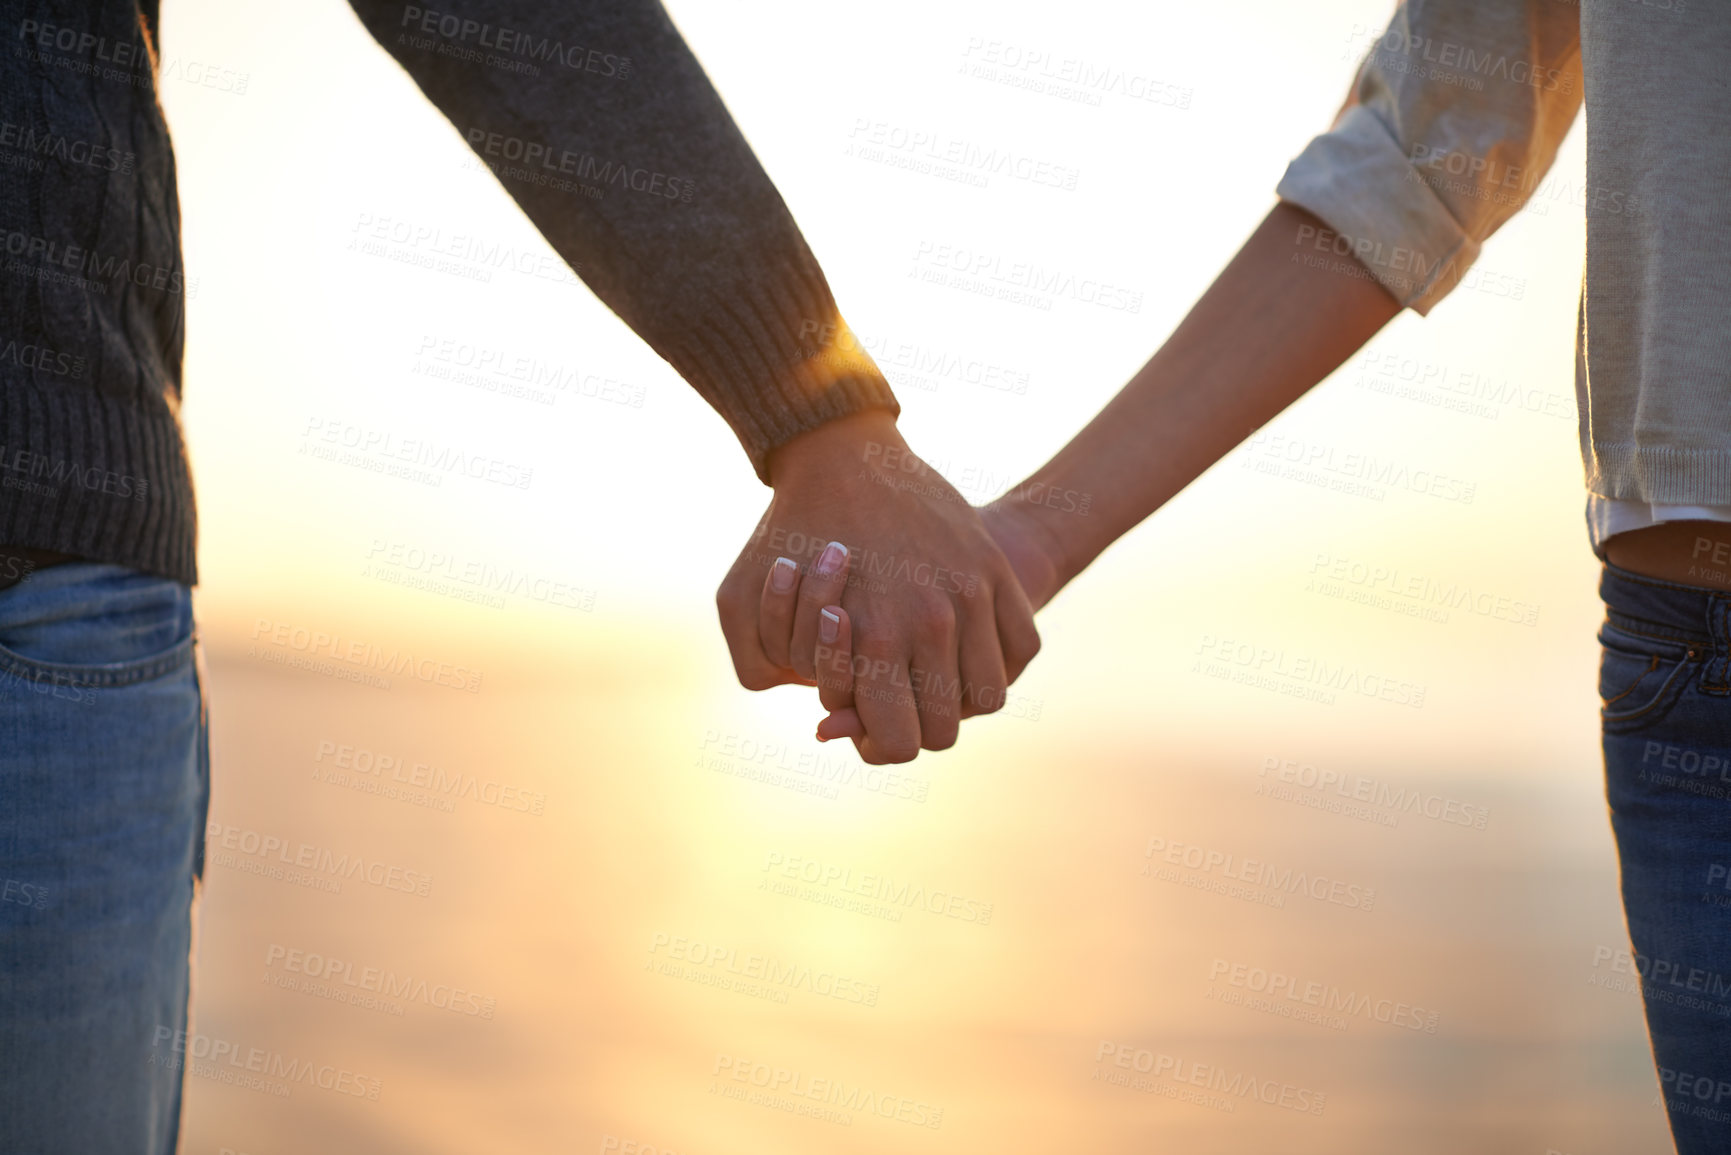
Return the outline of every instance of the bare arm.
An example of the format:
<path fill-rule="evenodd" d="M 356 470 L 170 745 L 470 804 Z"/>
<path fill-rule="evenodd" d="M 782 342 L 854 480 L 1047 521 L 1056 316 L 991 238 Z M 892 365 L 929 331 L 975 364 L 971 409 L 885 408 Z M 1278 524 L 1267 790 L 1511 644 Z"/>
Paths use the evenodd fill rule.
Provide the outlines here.
<path fill-rule="evenodd" d="M 1161 348 L 1098 415 L 1047 463 L 990 508 L 989 522 L 1038 608 L 1114 541 L 1151 514 L 1229 451 L 1331 373 L 1394 317 L 1401 307 L 1356 260 L 1334 254 L 1326 226 L 1302 209 L 1282 202 L 1269 214 Z M 1081 516 L 1053 494 L 1091 494 L 1088 512 Z"/>
<path fill-rule="evenodd" d="M 1269 214 L 1161 348 L 1098 415 L 1047 463 L 982 512 L 987 528 L 1008 559 L 1033 608 L 1038 609 L 1119 537 L 1136 526 L 1231 449 L 1328 375 L 1396 315 L 1401 307 L 1358 261 L 1332 253 L 1332 233 L 1308 212 L 1283 202 Z M 858 714 L 837 695 L 824 696 L 830 714 L 817 727 L 819 740 L 860 736 L 865 730 Z M 850 620 L 844 609 L 834 670 L 847 670 L 854 661 Z M 1086 515 L 1078 512 L 1078 493 L 1090 495 Z"/>

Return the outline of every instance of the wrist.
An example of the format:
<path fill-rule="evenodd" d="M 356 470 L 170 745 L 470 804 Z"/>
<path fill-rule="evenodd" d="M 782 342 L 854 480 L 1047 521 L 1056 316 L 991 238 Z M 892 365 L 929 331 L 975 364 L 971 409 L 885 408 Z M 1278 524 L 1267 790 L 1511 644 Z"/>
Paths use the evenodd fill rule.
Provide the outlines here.
<path fill-rule="evenodd" d="M 1079 573 L 1091 559 L 1087 553 L 1083 530 L 1087 517 L 1087 504 L 1075 502 L 1073 491 L 1054 486 L 1035 476 L 1021 483 L 994 503 L 1018 522 L 1051 565 L 1060 588 Z"/>
<path fill-rule="evenodd" d="M 837 470 L 858 469 L 874 460 L 907 452 L 907 447 L 896 426 L 896 415 L 888 409 L 871 408 L 838 417 L 806 430 L 774 449 L 766 457 L 766 470 L 771 487 L 779 490 L 785 485 L 805 484 L 815 477 L 834 474 Z"/>
<path fill-rule="evenodd" d="M 989 523 L 1006 528 L 1007 532 L 996 534 L 1034 606 L 1037 610 L 1074 577 L 1081 567 L 1074 562 L 1072 546 L 1063 532 L 1063 526 L 1051 509 L 1026 497 L 1026 486 L 1021 486 L 990 504 L 984 512 Z"/>

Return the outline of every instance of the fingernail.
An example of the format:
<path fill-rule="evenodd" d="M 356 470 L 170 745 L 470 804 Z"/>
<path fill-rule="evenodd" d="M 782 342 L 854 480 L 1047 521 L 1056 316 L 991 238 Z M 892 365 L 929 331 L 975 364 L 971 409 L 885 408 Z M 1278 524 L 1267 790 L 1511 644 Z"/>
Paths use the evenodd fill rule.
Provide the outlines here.
<path fill-rule="evenodd" d="M 781 557 L 776 559 L 772 567 L 771 582 L 771 589 L 778 594 L 784 594 L 792 590 L 797 576 L 797 564 L 787 557 Z"/>
<path fill-rule="evenodd" d="M 832 576 L 839 572 L 847 557 L 847 546 L 837 541 L 830 541 L 815 565 L 815 572 L 823 576 Z"/>
<path fill-rule="evenodd" d="M 819 634 L 821 642 L 826 645 L 834 644 L 839 635 L 840 617 L 834 610 L 825 608 L 820 613 Z"/>

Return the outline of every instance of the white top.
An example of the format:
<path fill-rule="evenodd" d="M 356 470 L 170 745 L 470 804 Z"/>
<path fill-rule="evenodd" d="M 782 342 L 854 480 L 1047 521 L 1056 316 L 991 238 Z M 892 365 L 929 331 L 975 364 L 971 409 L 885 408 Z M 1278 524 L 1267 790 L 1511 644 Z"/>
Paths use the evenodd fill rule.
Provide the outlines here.
<path fill-rule="evenodd" d="M 1707 520 L 1731 522 L 1731 506 L 1651 503 L 1645 501 L 1611 499 L 1589 492 L 1586 514 L 1593 551 L 1601 560 L 1605 560 L 1604 541 L 1617 534 L 1666 522 L 1682 520 Z"/>

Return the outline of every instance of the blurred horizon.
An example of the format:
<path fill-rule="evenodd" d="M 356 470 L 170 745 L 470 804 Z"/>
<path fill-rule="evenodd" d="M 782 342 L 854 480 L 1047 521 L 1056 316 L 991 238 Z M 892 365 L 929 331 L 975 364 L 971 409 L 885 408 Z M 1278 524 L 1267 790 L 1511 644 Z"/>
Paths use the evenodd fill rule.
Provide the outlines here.
<path fill-rule="evenodd" d="M 821 711 L 807 690 L 741 690 L 715 620 L 714 591 L 769 499 L 725 424 L 557 261 L 509 197 L 339 0 L 263 17 L 251 6 L 169 0 L 161 56 L 247 78 L 242 92 L 165 75 L 161 91 L 177 150 L 189 277 L 184 419 L 200 499 L 200 618 L 213 707 L 212 851 L 200 921 L 195 1032 L 372 1079 L 377 1100 L 296 1084 L 286 1095 L 199 1076 L 188 1079 L 188 1153 L 619 1151 L 722 1155 L 806 1152 L 1104 1150 L 1589 1153 L 1663 1149 L 1666 1132 L 1637 999 L 1620 981 L 1624 931 L 1597 744 L 1597 562 L 1588 548 L 1573 401 L 1573 339 L 1583 247 L 1579 124 L 1531 208 L 1486 243 L 1479 265 L 1520 294 L 1458 290 L 1426 319 L 1407 313 L 1262 433 L 1463 479 L 1470 502 L 1391 487 L 1359 496 L 1256 470 L 1278 443 L 1243 445 L 1114 547 L 1039 616 L 1044 650 L 1014 689 L 1018 708 L 966 724 L 956 748 L 878 773 L 811 735 Z M 667 5 L 803 228 L 851 325 L 897 389 L 906 439 L 976 503 L 1006 489 L 1050 455 L 1145 361 L 1269 208 L 1283 167 L 1331 119 L 1388 0 L 1175 7 L 695 5 Z M 918 276 L 942 248 L 1070 272 L 1138 295 L 1134 311 L 1060 295 L 1022 305 Z M 324 436 L 422 438 L 507 464 L 521 485 L 395 477 L 315 452 Z M 1422 689 L 1417 706 L 1263 681 L 1244 654 L 1314 656 Z M 959 182 L 920 170 L 918 141 L 1016 149 L 1067 180 Z M 507 245 L 548 275 L 420 262 L 416 235 Z M 1141 79 L 1144 95 L 1040 91 L 1033 82 L 1072 61 Z M 357 874 L 296 879 L 268 841 L 370 864 Z M 1395 575 L 1490 598 L 1449 604 L 1399 595 Z M 532 390 L 488 366 L 519 357 L 564 387 Z M 370 867 L 428 884 L 425 894 L 367 880 Z"/>

